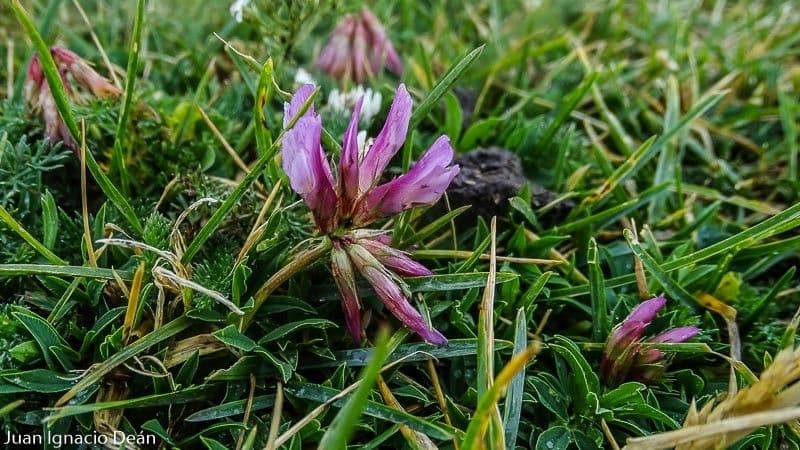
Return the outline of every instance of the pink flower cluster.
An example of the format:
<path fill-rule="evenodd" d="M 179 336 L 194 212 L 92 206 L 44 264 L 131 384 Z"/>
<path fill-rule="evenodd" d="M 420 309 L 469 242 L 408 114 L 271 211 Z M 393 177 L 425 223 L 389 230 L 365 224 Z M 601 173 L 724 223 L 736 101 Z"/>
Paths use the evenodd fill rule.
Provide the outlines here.
<path fill-rule="evenodd" d="M 663 295 L 642 302 L 619 324 L 612 330 L 606 342 L 601 361 L 600 370 L 602 377 L 611 385 L 616 385 L 629 378 L 648 383 L 655 381 L 665 370 L 667 363 L 664 352 L 655 348 L 648 348 L 644 344 L 677 343 L 685 342 L 698 334 L 699 328 L 692 326 L 674 328 L 648 339 L 643 339 L 645 331 L 661 309 L 666 305 L 666 299 Z"/>
<path fill-rule="evenodd" d="M 62 142 L 73 150 L 77 149 L 77 144 L 59 114 L 50 87 L 46 81 L 38 55 L 34 55 L 30 63 L 25 82 L 25 94 L 27 102 L 36 110 L 40 111 L 45 125 L 45 136 L 53 143 Z M 63 84 L 68 96 L 74 99 L 79 99 L 79 95 L 74 89 L 69 76 L 80 86 L 89 91 L 93 95 L 100 98 L 117 96 L 122 92 L 108 80 L 96 72 L 88 63 L 75 53 L 63 47 L 51 47 L 50 52 L 57 66 Z"/>
<path fill-rule="evenodd" d="M 302 198 L 313 214 L 317 228 L 332 239 L 331 270 L 339 290 L 348 331 L 356 342 L 361 340 L 360 302 L 355 276 L 356 270 L 368 282 L 390 312 L 428 342 L 441 345 L 447 342 L 442 334 L 428 326 L 421 314 L 412 307 L 409 301 L 410 294 L 400 276 L 423 276 L 432 274 L 428 269 L 413 260 L 405 253 L 390 246 L 385 232 L 363 228 L 378 219 L 395 215 L 407 209 L 437 202 L 460 169 L 452 164 L 454 153 L 446 136 L 439 137 L 415 165 L 406 173 L 386 183 L 378 184 L 382 174 L 405 141 L 411 113 L 412 101 L 404 86 L 399 85 L 383 128 L 369 147 L 360 149 L 357 140 L 361 101 L 357 102 L 349 125 L 344 134 L 338 173 L 336 180 L 321 145 L 321 118 L 311 106 L 284 136 L 282 146 L 283 167 L 293 188 Z M 302 86 L 285 106 L 284 121 L 285 126 L 307 100 L 314 89 L 312 84 Z"/>
<path fill-rule="evenodd" d="M 322 51 L 317 61 L 318 66 L 330 76 L 339 80 L 350 79 L 360 83 L 377 75 L 385 65 L 393 72 L 401 74 L 403 70 L 403 65 L 397 53 L 384 28 L 372 12 L 365 8 L 359 13 L 345 16 L 334 29 L 329 41 Z"/>

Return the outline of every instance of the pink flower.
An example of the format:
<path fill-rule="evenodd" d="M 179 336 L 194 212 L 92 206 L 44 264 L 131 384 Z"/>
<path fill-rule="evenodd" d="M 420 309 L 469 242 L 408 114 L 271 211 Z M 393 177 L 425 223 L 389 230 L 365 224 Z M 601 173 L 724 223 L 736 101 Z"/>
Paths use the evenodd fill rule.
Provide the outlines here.
<path fill-rule="evenodd" d="M 389 69 L 399 75 L 403 70 L 403 65 L 393 45 L 389 39 L 382 25 L 372 12 L 365 8 L 359 13 L 345 16 L 334 29 L 328 42 L 318 57 L 317 63 L 320 68 L 334 78 L 341 80 L 352 79 L 359 83 L 378 74 L 385 64 Z"/>
<path fill-rule="evenodd" d="M 94 96 L 103 98 L 108 97 L 115 97 L 121 94 L 121 90 L 115 86 L 107 79 L 95 71 L 88 63 L 75 53 L 63 47 L 51 47 L 51 53 L 58 66 L 73 76 L 77 83 L 91 92 Z"/>
<path fill-rule="evenodd" d="M 606 342 L 600 365 L 600 373 L 608 383 L 614 385 L 619 383 L 628 378 L 632 378 L 647 383 L 653 382 L 664 373 L 667 363 L 664 353 L 660 350 L 653 348 L 648 348 L 641 344 L 674 343 L 685 342 L 699 333 L 699 328 L 692 326 L 674 328 L 649 339 L 643 339 L 646 329 L 654 319 L 658 313 L 666 304 L 666 297 L 659 296 L 640 303 L 625 319 L 612 330 Z"/>
<path fill-rule="evenodd" d="M 41 63 L 37 55 L 33 55 L 28 69 L 25 82 L 25 97 L 34 110 L 41 112 L 45 127 L 45 135 L 52 143 L 61 142 L 72 150 L 77 150 L 77 143 L 67 128 L 57 109 L 56 104 L 49 86 L 44 76 Z M 78 85 L 88 90 L 94 95 L 100 97 L 114 97 L 122 93 L 119 89 L 91 68 L 85 61 L 72 51 L 61 47 L 52 47 L 50 51 L 57 66 L 65 90 L 68 96 L 75 100 L 79 98 L 70 81 L 70 74 Z"/>
<path fill-rule="evenodd" d="M 354 267 L 368 282 L 390 312 L 407 326 L 429 342 L 443 346 L 447 341 L 439 332 L 428 326 L 421 314 L 410 305 L 408 291 L 400 276 L 427 276 L 433 273 L 404 252 L 390 246 L 385 232 L 361 228 L 377 220 L 416 206 L 431 204 L 439 200 L 459 169 L 452 164 L 453 152 L 446 137 L 440 137 L 411 169 L 408 173 L 386 183 L 378 185 L 384 171 L 405 140 L 413 101 L 404 86 L 400 84 L 383 128 L 369 148 L 360 151 L 357 138 L 361 101 L 357 102 L 349 125 L 344 134 L 338 174 L 335 180 L 320 143 L 322 126 L 319 116 L 311 106 L 284 135 L 282 146 L 283 166 L 291 185 L 311 210 L 318 229 L 332 239 L 331 270 L 339 290 L 348 331 L 356 342 L 360 342 L 360 302 L 356 287 Z M 304 85 L 285 106 L 284 126 L 295 116 L 314 90 L 314 85 Z"/>

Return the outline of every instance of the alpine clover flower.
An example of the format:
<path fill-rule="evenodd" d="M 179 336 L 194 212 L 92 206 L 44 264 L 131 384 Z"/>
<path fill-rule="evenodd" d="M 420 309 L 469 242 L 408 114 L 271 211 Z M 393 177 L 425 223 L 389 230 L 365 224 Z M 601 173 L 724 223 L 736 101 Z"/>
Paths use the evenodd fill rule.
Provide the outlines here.
<path fill-rule="evenodd" d="M 362 101 L 357 101 L 343 139 L 341 156 L 335 178 L 321 146 L 321 119 L 311 106 L 284 135 L 282 146 L 282 163 L 292 188 L 299 194 L 311 211 L 319 231 L 331 239 L 331 270 L 341 297 L 347 330 L 357 344 L 361 339 L 361 306 L 355 274 L 360 274 L 370 285 L 389 311 L 409 328 L 431 343 L 443 346 L 447 341 L 443 335 L 427 325 L 424 318 L 409 302 L 410 292 L 400 276 L 427 276 L 433 273 L 404 252 L 391 247 L 385 231 L 364 228 L 378 219 L 395 215 L 407 209 L 437 202 L 460 168 L 452 164 L 454 153 L 446 136 L 440 136 L 408 172 L 386 183 L 379 184 L 382 173 L 405 141 L 413 102 L 405 87 L 399 85 L 382 130 L 370 145 L 359 148 L 357 135 Z M 314 85 L 306 84 L 299 89 L 284 109 L 284 126 L 295 116 L 314 90 Z"/>
<path fill-rule="evenodd" d="M 612 330 L 605 344 L 600 366 L 601 375 L 611 385 L 616 385 L 626 379 L 631 378 L 646 383 L 652 382 L 662 375 L 668 362 L 662 351 L 652 347 L 648 348 L 647 344 L 671 343 L 679 343 L 687 341 L 699 333 L 699 328 L 692 326 L 674 328 L 649 339 L 643 339 L 646 330 L 658 313 L 666 304 L 666 297 L 658 296 L 641 303 L 619 324 Z"/>
<path fill-rule="evenodd" d="M 25 81 L 25 94 L 27 102 L 32 106 L 35 111 L 40 111 L 45 125 L 45 136 L 52 142 L 62 142 L 68 147 L 76 150 L 78 146 L 76 142 L 69 132 L 58 111 L 50 87 L 46 81 L 38 55 L 34 55 L 30 62 Z M 73 99 L 79 100 L 80 96 L 73 87 L 69 76 L 80 86 L 96 97 L 116 97 L 122 92 L 115 86 L 107 79 L 97 73 L 88 63 L 75 53 L 63 47 L 51 47 L 50 52 L 55 62 L 67 95 Z"/>
<path fill-rule="evenodd" d="M 345 16 L 334 29 L 328 42 L 318 57 L 317 64 L 321 69 L 332 77 L 339 80 L 350 79 L 360 83 L 377 75 L 385 65 L 392 71 L 399 75 L 403 70 L 403 65 L 400 58 L 382 25 L 372 12 L 365 8 L 361 12 Z"/>

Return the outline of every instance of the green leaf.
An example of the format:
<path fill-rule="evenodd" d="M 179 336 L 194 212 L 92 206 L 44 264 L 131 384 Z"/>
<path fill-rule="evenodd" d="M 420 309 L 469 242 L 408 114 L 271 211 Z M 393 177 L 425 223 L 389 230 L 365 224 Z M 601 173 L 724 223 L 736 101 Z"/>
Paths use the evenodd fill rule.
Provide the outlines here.
<path fill-rule="evenodd" d="M 580 83 L 560 104 L 561 105 L 556 114 L 553 120 L 549 123 L 548 127 L 539 142 L 537 147 L 545 151 L 549 150 L 550 145 L 558 130 L 559 130 L 586 93 L 594 84 L 599 74 L 597 73 L 589 73 Z"/>
<path fill-rule="evenodd" d="M 638 196 L 620 204 L 607 208 L 600 212 L 584 218 L 553 227 L 552 233 L 557 234 L 562 233 L 566 233 L 577 230 L 592 224 L 609 222 L 618 217 L 640 208 L 647 203 L 653 198 L 663 194 L 668 186 L 666 183 L 648 189 L 638 194 Z"/>
<path fill-rule="evenodd" d="M 66 391 L 75 385 L 76 381 L 75 377 L 44 369 L 32 369 L 34 370 L 5 373 L 0 373 L 0 380 L 8 384 L 6 385 L 0 384 L 0 394 L 23 392 L 54 393 Z M 8 385 L 13 385 L 16 389 Z"/>
<path fill-rule="evenodd" d="M 445 115 L 444 134 L 448 136 L 453 142 L 457 142 L 460 136 L 463 118 L 463 114 L 457 97 L 452 92 L 448 92 L 444 97 L 445 107 Z"/>
<path fill-rule="evenodd" d="M 752 246 L 757 242 L 771 236 L 800 226 L 800 202 L 775 215 L 730 237 L 692 253 L 664 263 L 661 270 L 668 272 L 683 268 L 724 253 L 734 250 L 738 251 Z M 579 295 L 586 295 L 590 293 L 589 285 L 575 287 L 556 289 L 552 291 L 551 297 L 573 297 Z M 629 274 L 606 280 L 606 288 L 609 289 L 635 283 L 635 274 Z"/>
<path fill-rule="evenodd" d="M 452 86 L 477 59 L 481 54 L 486 45 L 481 45 L 468 53 L 457 63 L 435 84 L 431 90 L 415 109 L 411 115 L 409 129 L 416 129 L 418 125 L 428 114 L 433 108 L 442 96 L 449 91 Z"/>
<path fill-rule="evenodd" d="M 190 422 L 202 422 L 216 420 L 228 417 L 243 415 L 247 408 L 248 399 L 243 399 L 225 403 L 198 411 L 186 417 L 185 421 Z M 275 396 L 273 394 L 253 397 L 252 404 L 250 410 L 257 411 L 269 408 L 274 405 Z"/>
<path fill-rule="evenodd" d="M 79 277 L 91 279 L 95 279 L 114 280 L 114 270 L 112 269 L 77 266 L 33 264 L 0 264 L 0 277 L 43 275 L 47 275 L 61 277 Z M 118 273 L 123 280 L 129 281 L 132 277 L 132 273 L 128 271 L 118 271 Z"/>
<path fill-rule="evenodd" d="M 529 377 L 529 382 L 534 391 L 538 400 L 541 405 L 552 413 L 558 418 L 564 421 L 568 419 L 569 415 L 567 409 L 567 401 L 563 392 L 557 389 L 557 381 L 553 379 L 551 375 L 547 374 L 540 374 Z"/>
<path fill-rule="evenodd" d="M 258 344 L 250 338 L 240 332 L 235 325 L 229 325 L 223 329 L 216 331 L 211 335 L 224 344 L 246 352 L 252 351 Z"/>
<path fill-rule="evenodd" d="M 12 315 L 31 335 L 38 344 L 46 363 L 49 368 L 55 370 L 56 368 L 55 360 L 53 358 L 52 348 L 58 346 L 68 346 L 56 329 L 45 320 L 34 313 L 24 308 L 14 306 Z M 62 361 L 67 364 L 63 368 L 68 371 L 73 368 L 69 361 Z"/>
<path fill-rule="evenodd" d="M 698 301 L 677 282 L 670 277 L 667 273 L 643 247 L 635 238 L 631 230 L 625 229 L 623 235 L 636 256 L 640 258 L 647 271 L 657 279 L 669 297 L 680 301 L 693 310 L 698 306 Z"/>
<path fill-rule="evenodd" d="M 199 365 L 200 351 L 196 351 L 184 362 L 175 378 L 175 383 L 182 387 L 187 387 L 191 385 Z"/>
<path fill-rule="evenodd" d="M 587 252 L 587 262 L 588 266 L 591 292 L 592 316 L 592 340 L 596 342 L 603 342 L 608 334 L 610 327 L 610 320 L 608 316 L 604 278 L 600 264 L 599 255 L 597 244 L 595 238 L 590 238 Z"/>
<path fill-rule="evenodd" d="M 538 436 L 536 443 L 535 450 L 567 450 L 571 440 L 571 431 L 566 427 L 562 425 L 557 425 L 547 429 Z"/>
<path fill-rule="evenodd" d="M 0 222 L 5 223 L 6 226 L 16 233 L 35 250 L 46 259 L 53 264 L 58 265 L 64 265 L 68 264 L 67 262 L 56 255 L 46 246 L 40 242 L 34 237 L 17 221 L 10 214 L 1 204 L 0 207 Z"/>
<path fill-rule="evenodd" d="M 201 436 L 200 439 L 202 443 L 206 446 L 207 450 L 228 450 L 228 447 L 227 447 L 218 441 L 214 439 Z"/>
<path fill-rule="evenodd" d="M 319 448 L 335 450 L 345 450 L 348 442 L 358 423 L 359 419 L 367 405 L 368 397 L 376 382 L 382 367 L 389 354 L 389 341 L 388 336 L 384 330 L 379 336 L 370 361 L 363 371 L 357 388 L 334 418 L 331 424 L 322 437 L 319 444 Z"/>
<path fill-rule="evenodd" d="M 620 385 L 614 389 L 603 394 L 600 399 L 601 407 L 608 409 L 613 409 L 617 407 L 625 407 L 631 403 L 644 402 L 644 399 L 641 393 L 647 388 L 644 384 L 637 382 L 627 382 Z"/>
<path fill-rule="evenodd" d="M 577 410 L 582 413 L 592 415 L 596 412 L 598 401 L 597 395 L 600 390 L 599 379 L 581 352 L 579 347 L 572 341 L 564 336 L 557 335 L 553 337 L 553 342 L 548 345 L 551 349 L 565 360 L 570 368 L 570 375 L 573 382 L 573 386 L 576 390 L 573 400 Z"/>
<path fill-rule="evenodd" d="M 132 106 L 136 79 L 137 79 L 139 56 L 142 38 L 142 31 L 144 19 L 144 14 L 145 0 L 137 0 L 136 7 L 136 12 L 128 55 L 125 87 L 120 114 L 118 120 L 114 140 L 112 155 L 112 168 L 116 170 L 123 182 L 123 188 L 128 178 L 128 174 L 125 165 L 126 156 L 122 148 L 127 134 L 130 113 Z"/>
<path fill-rule="evenodd" d="M 495 130 L 500 123 L 502 123 L 502 119 L 498 117 L 490 117 L 488 118 L 479 120 L 475 122 L 467 129 L 458 145 L 458 150 L 465 151 L 475 148 L 477 142 Z"/>
<path fill-rule="evenodd" d="M 765 309 L 777 296 L 780 291 L 793 279 L 796 272 L 796 267 L 790 267 L 778 281 L 774 283 L 769 292 L 758 300 L 753 306 L 751 310 L 747 315 L 742 322 L 742 329 L 748 328 L 751 325 L 760 317 Z"/>
<path fill-rule="evenodd" d="M 306 319 L 285 324 L 278 327 L 271 331 L 258 341 L 260 346 L 284 337 L 299 330 L 310 328 L 321 329 L 334 328 L 338 327 L 338 325 L 328 320 L 315 318 L 313 319 Z"/>
<path fill-rule="evenodd" d="M 404 280 L 413 292 L 423 292 L 446 291 L 484 287 L 486 283 L 487 272 L 475 272 L 477 273 L 448 274 L 419 277 L 404 278 Z M 519 275 L 509 272 L 497 272 L 496 284 L 500 284 L 506 282 L 516 279 Z"/>
<path fill-rule="evenodd" d="M 399 244 L 402 249 L 410 245 L 420 242 L 429 236 L 433 234 L 443 227 L 447 225 L 455 218 L 470 208 L 469 204 L 448 212 L 438 217 L 419 231 L 409 238 L 404 240 Z"/>
<path fill-rule="evenodd" d="M 54 248 L 58 234 L 59 227 L 58 210 L 53 196 L 48 189 L 43 195 L 41 200 L 42 212 L 43 244 L 47 249 L 52 250 Z"/>
<path fill-rule="evenodd" d="M 195 402 L 202 402 L 210 399 L 215 390 L 211 386 L 203 385 L 179 391 L 161 394 L 157 394 L 134 398 L 80 405 L 71 405 L 55 408 L 53 408 L 53 413 L 44 420 L 51 422 L 67 417 L 98 411 L 107 410 L 142 408 L 150 408 L 164 406 L 185 404 Z"/>
<path fill-rule="evenodd" d="M 523 368 L 515 376 L 508 388 L 504 405 L 503 422 L 505 429 L 505 439 L 506 449 L 510 450 L 514 450 L 516 446 L 517 437 L 522 408 L 525 380 L 525 369 Z M 524 308 L 519 308 L 516 316 L 514 325 L 515 335 L 513 354 L 518 354 L 523 352 L 527 346 L 527 329 L 526 314 Z"/>
<path fill-rule="evenodd" d="M 472 356 L 477 353 L 477 338 L 469 339 L 451 339 L 446 346 L 440 347 L 425 343 L 417 343 L 405 344 L 398 346 L 389 358 L 388 363 L 402 359 L 405 362 L 411 362 Z M 365 366 L 372 357 L 372 349 L 355 349 L 336 352 L 333 359 L 314 360 L 300 365 L 301 369 L 336 367 L 345 364 L 349 367 Z M 495 339 L 494 346 L 496 351 L 506 350 L 514 347 L 510 341 Z"/>
<path fill-rule="evenodd" d="M 519 197 L 515 196 L 510 199 L 509 202 L 511 207 L 521 213 L 529 223 L 533 226 L 538 228 L 539 224 L 534 212 L 531 207 L 530 202 L 526 201 Z"/>

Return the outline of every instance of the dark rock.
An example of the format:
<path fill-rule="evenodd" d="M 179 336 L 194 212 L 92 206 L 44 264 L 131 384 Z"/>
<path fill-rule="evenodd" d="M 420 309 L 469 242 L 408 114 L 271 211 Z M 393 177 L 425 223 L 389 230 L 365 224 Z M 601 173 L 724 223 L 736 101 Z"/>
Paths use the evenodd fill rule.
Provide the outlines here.
<path fill-rule="evenodd" d="M 498 147 L 479 148 L 457 156 L 455 161 L 460 167 L 460 171 L 446 191 L 452 208 L 468 205 L 472 206 L 466 214 L 473 218 L 479 215 L 487 219 L 494 215 L 505 215 L 508 211 L 510 198 L 517 196 L 526 184 L 531 188 L 531 205 L 533 209 L 538 209 L 557 199 L 559 195 L 531 182 L 524 175 L 520 158 L 514 152 Z M 547 216 L 551 220 L 565 215 L 575 206 L 571 201 L 559 203 Z"/>

